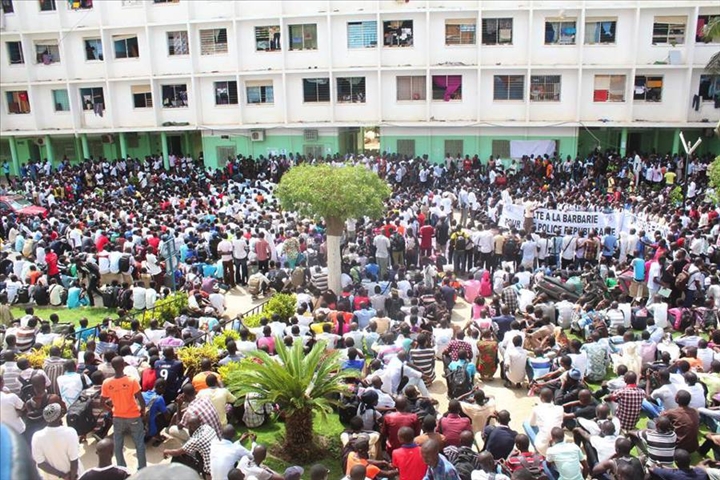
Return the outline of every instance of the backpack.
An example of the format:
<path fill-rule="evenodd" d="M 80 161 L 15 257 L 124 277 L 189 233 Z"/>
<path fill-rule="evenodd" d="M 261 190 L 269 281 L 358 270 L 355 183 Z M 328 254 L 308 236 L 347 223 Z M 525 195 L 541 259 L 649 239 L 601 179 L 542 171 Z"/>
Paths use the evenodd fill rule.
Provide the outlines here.
<path fill-rule="evenodd" d="M 503 245 L 503 254 L 506 258 L 510 258 L 514 257 L 518 254 L 519 250 L 519 244 L 516 237 L 512 236 L 507 239 Z"/>
<path fill-rule="evenodd" d="M 647 321 L 649 316 L 647 308 L 639 308 L 641 309 L 634 310 L 631 315 L 631 325 L 633 329 L 638 330 L 645 330 L 647 327 Z"/>
<path fill-rule="evenodd" d="M 34 389 L 32 385 L 32 380 L 38 370 L 33 370 L 31 376 L 26 380 L 21 377 L 18 377 L 18 381 L 20 382 L 21 386 L 19 396 L 22 401 L 26 402 L 31 399 L 34 395 Z"/>
<path fill-rule="evenodd" d="M 78 435 L 85 435 L 93 431 L 97 423 L 97 419 L 93 414 L 92 401 L 99 396 L 100 392 L 91 395 L 81 394 L 75 402 L 68 407 L 67 416 L 67 425 L 75 429 Z"/>
<path fill-rule="evenodd" d="M 405 239 L 400 234 L 396 233 L 394 233 L 391 240 L 391 250 L 394 251 L 398 252 L 406 250 L 405 249 Z"/>
<path fill-rule="evenodd" d="M 107 287 L 102 290 L 102 296 L 103 304 L 105 308 L 117 308 L 117 301 L 118 287 Z"/>
<path fill-rule="evenodd" d="M 291 274 L 291 283 L 296 286 L 300 286 L 304 285 L 305 281 L 305 270 L 301 267 L 296 267 Z"/>
<path fill-rule="evenodd" d="M 23 285 L 25 286 L 20 287 L 18 291 L 17 290 L 17 295 L 15 299 L 15 303 L 24 304 L 26 304 L 30 302 L 30 298 L 28 286 Z"/>
<path fill-rule="evenodd" d="M 348 425 L 351 419 L 356 416 L 359 404 L 359 400 L 358 396 L 353 394 L 347 395 L 341 395 L 338 406 L 338 413 L 340 422 L 344 425 Z"/>
<path fill-rule="evenodd" d="M 688 308 L 683 308 L 680 317 L 675 319 L 676 320 L 673 326 L 676 331 L 684 332 L 685 329 L 689 327 L 694 325 L 694 315 L 692 309 Z"/>
<path fill-rule="evenodd" d="M 689 282 L 690 276 L 688 271 L 690 263 L 688 263 L 676 277 L 675 280 L 675 288 L 679 291 L 684 291 L 687 287 Z"/>
<path fill-rule="evenodd" d="M 718 327 L 718 312 L 714 309 L 705 308 L 702 312 L 702 319 L 701 323 L 703 327 L 706 331 L 710 331 Z"/>
<path fill-rule="evenodd" d="M 456 469 L 461 480 L 470 480 L 473 470 L 475 470 L 475 466 L 477 455 L 471 448 L 463 447 L 459 447 L 457 451 L 457 456 L 454 465 L 455 469 Z"/>
<path fill-rule="evenodd" d="M 542 457 L 538 453 L 534 453 L 532 457 L 532 462 L 528 461 L 527 457 L 521 454 L 519 458 L 521 465 L 531 473 L 533 478 L 537 480 L 549 480 L 543 469 L 543 461 Z"/>
<path fill-rule="evenodd" d="M 49 291 L 47 286 L 43 285 L 36 285 L 33 293 L 33 297 L 35 302 L 38 306 L 47 306 L 49 303 Z"/>
<path fill-rule="evenodd" d="M 130 262 L 131 256 L 127 254 L 122 254 L 118 262 L 118 266 L 120 274 L 121 273 L 128 273 L 130 270 L 130 266 L 131 268 Z"/>
<path fill-rule="evenodd" d="M 455 241 L 455 250 L 458 251 L 465 251 L 466 249 L 467 238 L 463 235 L 458 235 Z"/>
<path fill-rule="evenodd" d="M 261 282 L 260 278 L 256 277 L 255 277 L 248 279 L 248 292 L 252 295 L 258 295 L 260 292 L 260 286 Z"/>
<path fill-rule="evenodd" d="M 448 371 L 446 375 L 448 390 L 449 398 L 456 399 L 472 390 L 472 380 L 468 374 L 464 365 L 452 371 Z"/>

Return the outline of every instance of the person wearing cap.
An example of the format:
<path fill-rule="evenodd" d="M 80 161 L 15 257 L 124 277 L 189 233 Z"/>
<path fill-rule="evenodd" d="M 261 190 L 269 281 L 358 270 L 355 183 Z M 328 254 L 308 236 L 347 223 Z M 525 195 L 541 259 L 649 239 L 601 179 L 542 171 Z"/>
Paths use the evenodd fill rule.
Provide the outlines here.
<path fill-rule="evenodd" d="M 71 427 L 63 426 L 62 421 L 63 414 L 61 405 L 57 403 L 51 403 L 44 408 L 42 414 L 47 426 L 39 431 L 33 436 L 31 444 L 32 455 L 39 469 L 46 474 L 45 478 L 49 480 L 76 480 L 84 471 L 79 458 L 79 438 L 77 432 Z"/>

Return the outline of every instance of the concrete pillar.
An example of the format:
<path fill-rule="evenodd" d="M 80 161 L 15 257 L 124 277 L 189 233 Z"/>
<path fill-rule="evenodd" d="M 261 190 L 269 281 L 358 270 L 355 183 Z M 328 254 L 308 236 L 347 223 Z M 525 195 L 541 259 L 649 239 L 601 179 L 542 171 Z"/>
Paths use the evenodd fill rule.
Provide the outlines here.
<path fill-rule="evenodd" d="M 187 131 L 183 133 L 183 155 L 187 156 L 191 154 L 192 147 L 191 140 L 189 132 L 187 132 Z"/>
<path fill-rule="evenodd" d="M 9 144 L 12 162 L 13 169 L 16 176 L 19 176 L 20 172 L 20 162 L 18 153 L 17 149 L 16 138 L 14 137 L 9 137 Z"/>
<path fill-rule="evenodd" d="M 166 132 L 161 132 L 161 144 L 163 159 L 164 168 L 169 170 L 169 152 Z"/>
<path fill-rule="evenodd" d="M 659 146 L 660 130 L 659 128 L 656 128 L 654 132 L 653 149 L 654 147 L 655 153 L 659 154 L 658 150 Z"/>
<path fill-rule="evenodd" d="M 73 160 L 77 162 L 81 160 L 82 152 L 82 147 L 80 137 L 76 136 L 74 140 L 75 140 L 75 158 L 70 161 L 74 161 Z"/>
<path fill-rule="evenodd" d="M 680 129 L 675 129 L 673 134 L 672 153 L 673 154 L 679 154 L 684 153 L 684 150 L 681 150 L 680 141 Z"/>
<path fill-rule="evenodd" d="M 620 153 L 621 157 L 625 157 L 627 150 L 628 129 L 626 128 L 622 128 L 621 132 L 620 147 Z"/>
<path fill-rule="evenodd" d="M 52 145 L 51 138 L 48 134 L 44 137 L 46 150 L 46 157 L 49 161 L 52 166 L 55 163 L 54 160 L 54 153 Z"/>
<path fill-rule="evenodd" d="M 123 132 L 119 133 L 120 154 L 121 158 L 125 159 L 126 158 L 128 153 L 127 150 L 127 141 L 126 134 Z"/>
<path fill-rule="evenodd" d="M 83 160 L 91 158 L 90 157 L 90 152 L 89 145 L 87 137 L 87 134 L 81 134 L 81 138 L 82 152 Z"/>

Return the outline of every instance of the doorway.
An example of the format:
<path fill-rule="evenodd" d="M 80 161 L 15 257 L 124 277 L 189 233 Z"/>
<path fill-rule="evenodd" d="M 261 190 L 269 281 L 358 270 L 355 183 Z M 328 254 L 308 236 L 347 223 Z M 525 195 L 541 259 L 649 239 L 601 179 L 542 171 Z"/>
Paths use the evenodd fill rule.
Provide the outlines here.
<path fill-rule="evenodd" d="M 632 154 L 634 152 L 642 152 L 642 132 L 637 131 L 632 133 L 632 131 L 628 133 L 627 145 L 626 146 L 626 151 L 628 155 Z"/>
<path fill-rule="evenodd" d="M 169 154 L 173 154 L 179 156 L 183 154 L 183 139 L 182 135 L 169 135 L 167 138 L 168 146 L 168 150 Z"/>
<path fill-rule="evenodd" d="M 35 161 L 40 161 L 41 159 L 41 155 L 40 148 L 35 141 L 31 140 L 28 140 L 28 142 L 29 158 Z"/>
<path fill-rule="evenodd" d="M 361 129 L 358 127 L 350 127 L 346 128 L 340 128 L 338 135 L 338 146 L 340 154 L 357 154 L 362 151 L 361 134 Z"/>

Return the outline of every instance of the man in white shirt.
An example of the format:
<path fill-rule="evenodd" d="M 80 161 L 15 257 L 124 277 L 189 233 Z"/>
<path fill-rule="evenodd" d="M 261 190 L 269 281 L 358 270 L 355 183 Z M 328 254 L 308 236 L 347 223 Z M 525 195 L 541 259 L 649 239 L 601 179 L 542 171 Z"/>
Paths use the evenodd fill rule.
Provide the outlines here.
<path fill-rule="evenodd" d="M 248 276 L 248 266 L 247 266 L 249 246 L 242 234 L 242 230 L 238 228 L 235 232 L 235 237 L 232 241 L 233 253 L 232 253 L 235 270 L 235 283 L 245 285 L 247 284 Z"/>
<path fill-rule="evenodd" d="M 143 282 L 138 281 L 132 289 L 133 309 L 138 310 L 144 310 L 146 307 L 146 289 Z"/>
<path fill-rule="evenodd" d="M 61 398 L 67 407 L 73 404 L 79 397 L 82 391 L 92 385 L 91 382 L 84 374 L 78 373 L 77 374 L 75 360 L 67 360 L 64 365 L 64 373 L 57 378 L 58 390 Z"/>
<path fill-rule="evenodd" d="M 79 460 L 79 438 L 77 433 L 73 428 L 62 425 L 62 409 L 59 403 L 51 403 L 43 409 L 43 418 L 48 425 L 32 437 L 32 455 L 39 469 L 45 473 L 45 479 L 58 480 L 69 478 L 76 478 L 83 473 L 83 467 Z"/>
<path fill-rule="evenodd" d="M 222 438 L 218 440 L 214 440 L 211 445 L 210 456 L 210 468 L 212 480 L 226 480 L 228 472 L 233 469 L 236 463 L 246 456 L 251 456 L 251 452 L 240 444 L 247 438 L 252 438 L 252 442 L 251 450 L 255 448 L 255 434 L 249 432 L 243 433 L 238 442 L 233 442 L 236 432 L 232 426 L 228 425 L 222 429 Z"/>
<path fill-rule="evenodd" d="M 538 247 L 536 242 L 535 242 L 530 234 L 527 234 L 526 239 L 521 245 L 520 248 L 522 255 L 521 265 L 531 270 L 534 266 L 536 258 L 538 254 Z"/>
<path fill-rule="evenodd" d="M 544 388 L 540 392 L 540 397 L 541 403 L 535 406 L 532 411 L 529 421 L 524 422 L 523 426 L 528 436 L 536 449 L 540 454 L 545 455 L 550 442 L 552 429 L 556 427 L 562 428 L 564 410 L 562 406 L 553 404 L 553 394 L 550 389 Z"/>
<path fill-rule="evenodd" d="M 262 445 L 257 445 L 252 448 L 252 454 L 241 458 L 237 468 L 242 472 L 246 479 L 250 477 L 254 477 L 258 480 L 284 480 L 283 476 L 279 475 L 278 474 L 262 464 L 267 455 L 266 447 Z"/>
<path fill-rule="evenodd" d="M 374 246 L 376 247 L 376 251 L 375 255 L 377 263 L 380 268 L 380 278 L 383 279 L 388 270 L 389 265 L 390 249 L 391 246 L 390 241 L 386 236 L 381 233 L 376 235 L 373 241 Z"/>
<path fill-rule="evenodd" d="M 24 406 L 24 402 L 15 394 L 5 390 L 4 378 L 0 375 L 0 416 L 3 422 L 16 432 L 16 433 L 21 434 L 25 432 L 25 425 L 20 415 L 21 412 Z"/>

